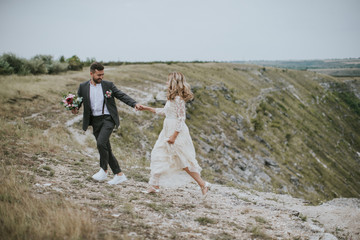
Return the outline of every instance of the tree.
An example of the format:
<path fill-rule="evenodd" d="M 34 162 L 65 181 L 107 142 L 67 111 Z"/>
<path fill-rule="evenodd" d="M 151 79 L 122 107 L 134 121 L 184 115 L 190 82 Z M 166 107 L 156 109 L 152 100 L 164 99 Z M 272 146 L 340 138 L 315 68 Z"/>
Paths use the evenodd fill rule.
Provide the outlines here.
<path fill-rule="evenodd" d="M 62 55 L 59 59 L 60 63 L 65 63 L 65 57 L 63 56 Z"/>

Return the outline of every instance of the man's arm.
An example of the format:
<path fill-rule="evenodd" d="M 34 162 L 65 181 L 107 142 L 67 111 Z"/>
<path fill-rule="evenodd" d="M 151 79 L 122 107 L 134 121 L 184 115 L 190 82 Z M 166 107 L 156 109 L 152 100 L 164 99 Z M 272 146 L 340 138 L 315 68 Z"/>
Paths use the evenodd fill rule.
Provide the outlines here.
<path fill-rule="evenodd" d="M 115 97 L 126 104 L 132 107 L 134 107 L 139 110 L 141 110 L 138 108 L 142 105 L 138 104 L 137 103 L 137 102 L 129 96 L 120 90 L 112 83 L 111 84 L 111 91 L 113 92 L 113 96 Z"/>

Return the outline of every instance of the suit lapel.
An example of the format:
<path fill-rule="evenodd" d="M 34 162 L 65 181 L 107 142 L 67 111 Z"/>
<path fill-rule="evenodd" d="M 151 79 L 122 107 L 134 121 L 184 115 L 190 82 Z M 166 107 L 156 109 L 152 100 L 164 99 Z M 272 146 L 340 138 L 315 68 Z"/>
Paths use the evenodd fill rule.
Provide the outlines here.
<path fill-rule="evenodd" d="M 104 97 L 104 103 L 107 103 L 107 98 L 105 96 L 106 91 L 108 91 L 106 82 L 104 81 L 103 80 L 101 84 L 102 84 L 103 95 Z"/>
<path fill-rule="evenodd" d="M 90 95 L 90 79 L 85 86 L 85 92 L 86 96 L 85 99 L 88 99 L 88 106 L 91 110 Z"/>

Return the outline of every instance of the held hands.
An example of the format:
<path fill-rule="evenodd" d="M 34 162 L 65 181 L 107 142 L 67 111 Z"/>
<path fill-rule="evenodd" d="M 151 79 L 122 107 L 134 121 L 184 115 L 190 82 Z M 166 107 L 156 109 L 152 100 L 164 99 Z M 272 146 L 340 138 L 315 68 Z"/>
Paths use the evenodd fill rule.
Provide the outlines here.
<path fill-rule="evenodd" d="M 135 106 L 135 110 L 140 111 L 144 110 L 144 106 L 140 104 L 136 104 Z"/>
<path fill-rule="evenodd" d="M 155 109 L 151 107 L 145 106 L 140 104 L 136 104 L 135 107 L 136 110 L 139 111 L 150 111 L 154 113 L 156 113 Z"/>

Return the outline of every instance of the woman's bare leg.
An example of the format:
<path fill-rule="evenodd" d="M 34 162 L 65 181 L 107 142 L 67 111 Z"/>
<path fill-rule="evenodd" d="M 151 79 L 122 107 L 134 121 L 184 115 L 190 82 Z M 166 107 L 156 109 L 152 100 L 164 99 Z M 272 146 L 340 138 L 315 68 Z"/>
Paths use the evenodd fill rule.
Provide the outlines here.
<path fill-rule="evenodd" d="M 157 192 L 155 191 L 159 189 L 159 186 L 154 185 L 150 185 L 147 190 L 148 193 Z"/>
<path fill-rule="evenodd" d="M 147 190 L 148 193 L 156 192 L 156 190 L 158 190 L 160 188 L 158 184 L 159 182 L 160 175 L 158 174 L 154 174 L 154 176 L 152 176 L 151 183 Z"/>
<path fill-rule="evenodd" d="M 195 172 L 191 172 L 188 168 L 187 166 L 186 168 L 182 169 L 184 170 L 197 182 L 201 189 L 203 194 L 206 194 L 209 189 L 207 188 L 205 188 L 205 182 L 201 177 L 199 173 Z"/>

